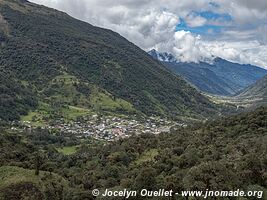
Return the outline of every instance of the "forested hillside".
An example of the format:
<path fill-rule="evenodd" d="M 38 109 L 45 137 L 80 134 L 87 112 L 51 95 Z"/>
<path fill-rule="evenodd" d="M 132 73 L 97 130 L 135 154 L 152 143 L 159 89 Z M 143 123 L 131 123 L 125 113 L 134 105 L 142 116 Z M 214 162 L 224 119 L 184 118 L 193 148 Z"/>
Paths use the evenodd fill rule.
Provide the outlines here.
<path fill-rule="evenodd" d="M 242 102 L 242 101 L 244 102 L 249 101 L 251 104 L 251 106 L 256 107 L 262 105 L 266 105 L 267 103 L 267 76 L 265 76 L 254 84 L 247 88 L 242 91 L 233 98 L 238 99 Z"/>
<path fill-rule="evenodd" d="M 225 97 L 213 96 L 211 97 L 214 101 L 228 103 L 234 105 L 236 105 L 238 108 L 243 107 L 250 110 L 253 110 L 258 107 L 267 105 L 267 76 L 265 76 L 254 84 L 246 88 L 235 95 L 231 97 Z"/>
<path fill-rule="evenodd" d="M 41 103 L 76 106 L 88 109 L 116 112 L 153 114 L 174 117 L 180 115 L 198 117 L 210 115 L 217 113 L 215 106 L 195 89 L 190 86 L 180 77 L 171 73 L 162 65 L 154 60 L 142 50 L 116 33 L 109 30 L 99 28 L 73 18 L 64 13 L 25 1 L 13 0 L 0 0 L 0 17 L 2 25 L 0 31 L 0 65 L 5 70 L 13 73 L 14 77 L 28 87 L 34 89 L 34 95 Z M 10 111 L 13 107 L 7 107 Z"/>
<path fill-rule="evenodd" d="M 179 192 L 185 190 L 226 190 L 267 191 L 267 107 L 262 107 L 250 112 L 218 119 L 226 112 L 238 112 L 242 109 L 229 109 L 232 105 L 222 106 L 221 102 L 213 103 L 205 96 L 179 76 L 175 74 L 138 47 L 113 31 L 99 28 L 73 18 L 62 12 L 22 0 L 0 0 L 0 200 L 84 200 L 103 199 L 102 196 L 92 197 L 92 190 L 99 189 L 101 194 L 106 188 L 113 191 L 126 189 L 139 191 L 143 189 L 152 190 L 164 189 Z M 264 82 L 255 92 L 265 95 Z M 143 199 L 161 200 L 157 196 Z M 120 200 L 125 198 L 113 197 L 108 199 Z M 139 200 L 139 195 L 130 199 Z M 179 199 L 192 199 L 178 196 Z M 238 200 L 251 200 L 247 198 Z"/>
<path fill-rule="evenodd" d="M 69 199 L 92 199 L 91 190 L 96 188 L 101 189 L 121 189 L 126 188 L 134 190 L 145 188 L 152 190 L 163 188 L 177 191 L 186 190 L 232 190 L 236 189 L 249 190 L 267 190 L 267 151 L 266 147 L 267 139 L 267 108 L 260 108 L 254 112 L 197 125 L 190 127 L 173 129 L 171 133 L 156 135 L 141 135 L 104 145 L 98 142 L 90 140 L 77 140 L 68 135 L 56 134 L 42 129 L 38 129 L 19 134 L 15 131 L 6 129 L 1 131 L 0 158 L 1 162 L 0 177 L 4 176 L 3 180 L 12 180 L 16 177 L 24 176 L 23 180 L 19 179 L 14 183 L 6 181 L 0 184 L 0 196 L 13 188 L 17 188 L 17 198 L 26 193 L 18 188 L 25 188 L 25 184 L 29 185 L 28 190 L 38 191 L 42 199 L 48 199 L 49 195 L 54 195 L 55 199 L 60 199 L 60 194 Z M 78 146 L 76 152 L 70 155 L 59 153 L 58 147 L 67 143 Z M 36 182 L 36 176 L 41 178 L 39 184 L 31 184 Z M 13 170 L 14 174 L 6 174 L 6 169 Z M 45 193 L 52 185 L 51 194 Z M 27 173 L 18 166 L 28 169 Z M 5 167 L 10 165 L 19 167 Z M 61 181 L 55 182 L 59 177 Z M 38 171 L 40 175 L 34 175 Z M 11 199 L 5 195 L 5 199 Z"/>
<path fill-rule="evenodd" d="M 37 104 L 37 99 L 34 94 L 31 88 L 25 86 L 20 83 L 10 72 L 6 71 L 1 67 L 0 68 L 0 119 L 8 120 L 12 120 L 19 119 L 21 115 L 26 115 L 29 110 L 34 109 L 36 108 Z"/>

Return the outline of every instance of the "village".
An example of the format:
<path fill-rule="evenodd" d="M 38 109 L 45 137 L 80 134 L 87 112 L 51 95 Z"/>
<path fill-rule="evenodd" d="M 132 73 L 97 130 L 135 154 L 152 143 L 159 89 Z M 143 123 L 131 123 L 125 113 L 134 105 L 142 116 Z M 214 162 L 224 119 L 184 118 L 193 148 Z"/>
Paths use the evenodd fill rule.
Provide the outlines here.
<path fill-rule="evenodd" d="M 146 133 L 149 134 L 157 134 L 165 132 L 169 132 L 171 127 L 179 125 L 180 126 L 183 124 L 178 124 L 168 120 L 159 118 L 153 117 L 148 118 L 141 121 L 135 119 L 131 119 L 111 116 L 102 116 L 94 115 L 92 116 L 88 116 L 76 121 L 65 122 L 64 119 L 59 120 L 55 121 L 52 126 L 51 124 L 45 128 L 52 129 L 56 129 L 63 133 L 70 133 L 75 135 L 78 137 L 91 137 L 95 139 L 108 141 L 112 141 L 117 140 L 122 138 L 126 138 L 132 135 L 138 134 L 142 134 Z"/>

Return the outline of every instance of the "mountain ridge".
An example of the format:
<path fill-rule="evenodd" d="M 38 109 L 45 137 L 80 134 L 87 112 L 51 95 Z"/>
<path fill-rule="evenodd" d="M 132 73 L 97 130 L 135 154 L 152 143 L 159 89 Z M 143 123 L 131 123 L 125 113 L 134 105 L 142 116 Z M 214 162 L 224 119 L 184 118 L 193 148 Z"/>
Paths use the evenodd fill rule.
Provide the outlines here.
<path fill-rule="evenodd" d="M 238 105 L 244 106 L 250 108 L 250 109 L 253 108 L 261 106 L 266 106 L 267 104 L 267 76 L 264 76 L 263 78 L 257 81 L 257 82 L 241 91 L 241 92 L 234 96 L 232 102 L 237 104 Z"/>
<path fill-rule="evenodd" d="M 113 31 L 96 27 L 73 18 L 62 12 L 25 1 L 10 1 L 2 0 L 0 4 L 0 13 L 6 22 L 9 29 L 9 36 L 0 30 L 0 39 L 2 43 L 0 50 L 0 66 L 14 74 L 15 78 L 35 93 L 39 100 L 49 104 L 66 105 L 83 107 L 94 110 L 101 110 L 113 112 L 139 112 L 149 115 L 176 116 L 178 115 L 200 117 L 209 113 L 217 113 L 217 107 L 187 83 L 180 76 L 175 75 L 164 66 L 153 59 L 138 47 Z M 131 109 L 120 101 L 131 105 Z M 116 107 L 109 108 L 110 103 Z M 77 86 L 84 89 L 78 91 Z"/>
<path fill-rule="evenodd" d="M 147 53 L 155 59 L 160 61 L 171 70 L 184 78 L 195 86 L 202 91 L 210 94 L 230 96 L 234 95 L 239 92 L 243 89 L 254 83 L 265 75 L 267 75 L 267 70 L 256 66 L 248 65 L 242 65 L 237 63 L 233 63 L 218 57 L 213 59 L 212 61 L 208 60 L 207 62 L 192 63 L 184 63 L 174 58 L 174 56 L 169 53 L 161 53 L 154 50 L 152 50 Z"/>

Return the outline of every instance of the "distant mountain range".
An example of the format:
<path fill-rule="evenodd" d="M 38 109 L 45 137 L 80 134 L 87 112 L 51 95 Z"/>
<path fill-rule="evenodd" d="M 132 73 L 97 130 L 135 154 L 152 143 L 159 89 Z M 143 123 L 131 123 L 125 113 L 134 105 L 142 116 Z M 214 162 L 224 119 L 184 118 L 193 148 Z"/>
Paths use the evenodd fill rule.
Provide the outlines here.
<path fill-rule="evenodd" d="M 237 63 L 233 63 L 226 60 L 220 58 L 216 58 L 211 62 L 189 63 L 178 62 L 172 54 L 168 53 L 161 53 L 154 50 L 147 52 L 155 59 L 161 62 L 171 70 L 176 73 L 184 77 L 186 80 L 199 89 L 204 92 L 211 94 L 230 96 L 235 94 L 239 92 L 243 89 L 254 83 L 265 75 L 267 74 L 267 70 L 251 65 L 242 65 Z"/>
<path fill-rule="evenodd" d="M 256 82 L 256 83 L 250 86 L 244 90 L 239 94 L 237 94 L 237 96 L 242 97 L 254 96 L 255 97 L 267 97 L 267 76 L 264 77 Z"/>
<path fill-rule="evenodd" d="M 267 76 L 264 77 L 256 82 L 256 83 L 243 90 L 243 91 L 238 94 L 234 96 L 234 99 L 239 100 L 239 102 L 243 102 L 243 104 L 251 104 L 247 106 L 249 106 L 256 107 L 265 105 L 266 107 L 267 103 Z"/>
<path fill-rule="evenodd" d="M 25 119 L 41 121 L 45 119 L 50 119 L 54 116 L 61 117 L 67 113 L 71 116 L 78 116 L 83 112 L 101 112 L 154 115 L 167 116 L 182 116 L 199 117 L 217 112 L 217 107 L 204 96 L 180 77 L 171 72 L 163 65 L 152 58 L 145 52 L 118 34 L 110 30 L 99 28 L 73 18 L 62 12 L 42 6 L 37 5 L 24 0 L 0 0 L 0 63 L 2 74 L 8 80 L 12 76 L 12 83 L 1 82 L 0 90 L 5 92 L 0 94 L 0 108 L 5 108 L 0 117 L 6 119 L 20 119 L 20 115 L 25 115 L 30 110 L 34 111 Z M 11 109 L 13 114 L 8 114 Z"/>
<path fill-rule="evenodd" d="M 255 83 L 244 89 L 235 95 L 233 96 L 229 96 L 207 95 L 214 102 L 235 105 L 238 111 L 239 109 L 243 110 L 244 109 L 249 110 L 253 110 L 258 107 L 263 106 L 267 106 L 267 76 L 265 76 L 259 80 Z"/>

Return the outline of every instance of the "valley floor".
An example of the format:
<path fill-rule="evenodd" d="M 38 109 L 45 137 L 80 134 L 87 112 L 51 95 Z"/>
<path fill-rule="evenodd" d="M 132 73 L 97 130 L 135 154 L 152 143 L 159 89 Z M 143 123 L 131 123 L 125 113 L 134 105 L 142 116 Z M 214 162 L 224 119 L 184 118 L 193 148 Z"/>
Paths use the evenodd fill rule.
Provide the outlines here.
<path fill-rule="evenodd" d="M 188 190 L 197 190 L 201 191 L 212 190 L 223 190 L 266 191 L 267 185 L 267 153 L 266 149 L 267 139 L 267 108 L 260 108 L 255 111 L 213 121 L 207 121 L 203 123 L 185 127 L 177 126 L 171 129 L 169 133 L 153 134 L 149 133 L 135 134 L 130 137 L 108 142 L 102 139 L 91 137 L 81 137 L 68 131 L 68 125 L 62 132 L 52 126 L 50 129 L 30 127 L 25 129 L 25 125 L 5 124 L 1 125 L 0 140 L 0 198 L 7 200 L 56 199 L 67 199 L 72 200 L 95 199 L 92 195 L 92 190 L 97 188 L 101 191 L 108 189 L 113 191 L 125 188 L 138 191 L 142 189 L 155 190 L 166 188 L 172 189 L 177 192 Z M 111 120 L 110 124 L 123 123 L 117 118 L 112 119 L 100 117 L 100 124 L 107 123 L 107 120 Z M 78 123 L 72 123 L 73 128 L 82 125 Z M 134 200 L 142 199 L 137 196 Z"/>

